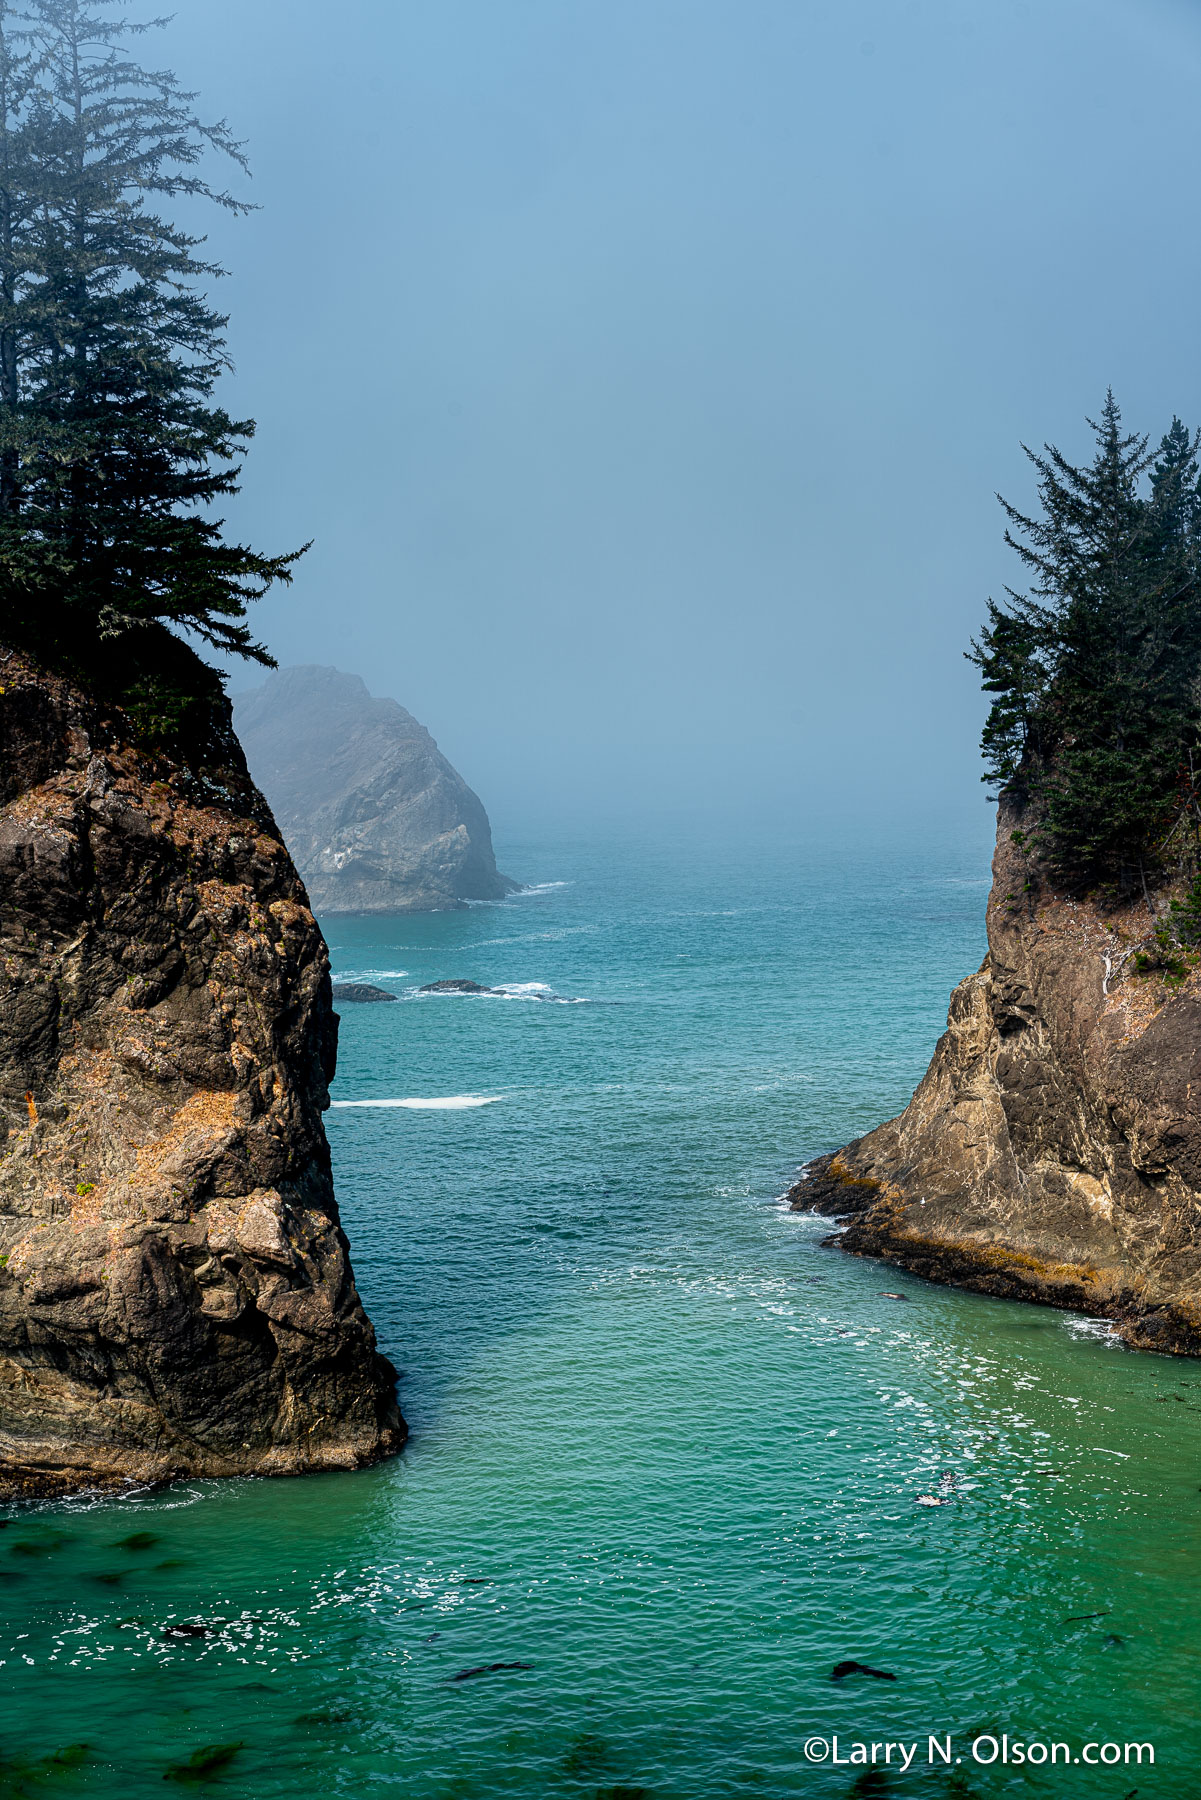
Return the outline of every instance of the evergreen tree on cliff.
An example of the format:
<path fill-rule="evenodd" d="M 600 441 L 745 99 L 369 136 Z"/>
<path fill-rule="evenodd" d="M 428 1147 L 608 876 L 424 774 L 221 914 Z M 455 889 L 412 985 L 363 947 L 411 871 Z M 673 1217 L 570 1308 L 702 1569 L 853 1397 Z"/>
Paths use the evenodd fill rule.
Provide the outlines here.
<path fill-rule="evenodd" d="M 239 459 L 255 427 L 214 403 L 215 384 L 227 366 L 223 316 L 209 306 L 198 286 L 223 272 L 201 254 L 203 242 L 161 216 L 162 202 L 204 199 L 235 212 L 246 208 L 200 172 L 213 154 L 244 162 L 224 123 L 204 124 L 172 74 L 142 67 L 128 51 L 129 40 L 148 30 L 112 14 L 113 0 L 0 0 L 0 567 L 7 633 L 41 658 L 131 701 L 146 723 L 170 731 L 191 698 L 215 691 L 216 679 L 176 633 L 270 665 L 246 624 L 247 607 L 275 581 L 288 581 L 296 554 L 271 557 L 227 538 L 211 508 L 237 491 Z"/>
<path fill-rule="evenodd" d="M 989 602 L 989 622 L 969 653 L 994 697 L 982 742 L 990 780 L 1035 810 L 1038 840 L 1061 876 L 1076 885 L 1112 884 L 1124 892 L 1153 872 L 1183 808 L 1196 806 L 1193 775 L 1201 732 L 1201 498 L 1197 441 L 1177 419 L 1153 454 L 1145 437 L 1123 432 L 1119 408 L 1110 392 L 1095 431 L 1096 450 L 1091 464 L 1076 468 L 1053 446 L 1028 454 L 1037 471 L 1041 516 L 1030 518 L 1002 500 L 1010 523 L 1005 536 L 1033 577 L 1029 594 L 1008 591 L 1005 605 Z"/>

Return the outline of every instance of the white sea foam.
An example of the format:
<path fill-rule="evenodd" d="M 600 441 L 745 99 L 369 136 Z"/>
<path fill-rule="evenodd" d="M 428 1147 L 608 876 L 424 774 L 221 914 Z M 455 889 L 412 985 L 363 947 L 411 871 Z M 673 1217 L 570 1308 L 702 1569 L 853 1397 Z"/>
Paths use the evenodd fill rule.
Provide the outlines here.
<path fill-rule="evenodd" d="M 514 900 L 518 900 L 524 897 L 540 895 L 574 885 L 573 881 L 555 881 L 523 886 L 500 898 L 487 900 L 468 899 L 463 903 L 469 908 L 503 906 Z"/>
<path fill-rule="evenodd" d="M 562 1005 L 591 1004 L 587 998 L 567 997 L 556 994 L 549 984 L 538 981 L 499 983 L 486 989 L 481 993 L 452 989 L 430 991 L 424 988 L 409 989 L 409 995 L 419 999 L 492 1000 L 499 999 L 537 1002 Z"/>
<path fill-rule="evenodd" d="M 1111 1321 L 1101 1318 L 1068 1315 L 1062 1322 L 1073 1336 L 1096 1339 L 1116 1347 L 1125 1347 L 1115 1326 Z"/>
<path fill-rule="evenodd" d="M 410 971 L 399 969 L 380 970 L 369 969 L 361 972 L 333 973 L 332 980 L 337 983 L 356 982 L 375 980 L 403 979 L 409 975 Z"/>
<path fill-rule="evenodd" d="M 474 950 L 482 948 L 525 943 L 558 942 L 577 935 L 600 935 L 606 928 L 593 924 L 582 925 L 521 933 L 490 939 L 474 940 L 463 948 Z"/>
<path fill-rule="evenodd" d="M 446 1097 L 418 1097 L 348 1100 L 336 1100 L 330 1103 L 334 1108 L 379 1108 L 421 1110 L 462 1110 L 499 1103 L 500 1096 L 457 1095 Z"/>

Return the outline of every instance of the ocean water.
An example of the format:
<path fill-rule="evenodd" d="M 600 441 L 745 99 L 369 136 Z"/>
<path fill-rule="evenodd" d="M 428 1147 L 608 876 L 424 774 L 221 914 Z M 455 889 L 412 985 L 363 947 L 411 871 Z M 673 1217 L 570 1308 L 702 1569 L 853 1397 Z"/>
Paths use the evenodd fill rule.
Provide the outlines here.
<path fill-rule="evenodd" d="M 162 1796 L 178 1787 L 249 1799 L 399 1794 L 410 1800 L 718 1800 L 718 1796 L 1198 1795 L 1201 1366 L 1122 1351 L 1095 1322 L 938 1288 L 827 1246 L 828 1223 L 789 1213 L 778 1200 L 803 1161 L 898 1110 L 926 1066 L 953 984 L 981 958 L 988 858 L 983 833 L 894 832 L 847 841 L 747 830 L 739 838 L 627 833 L 505 844 L 501 864 L 537 885 L 506 902 L 439 917 L 328 922 L 335 972 L 391 988 L 400 1004 L 343 1008 L 340 1070 L 328 1122 L 341 1204 L 363 1296 L 396 1363 L 412 1439 L 402 1458 L 362 1474 L 284 1482 L 186 1483 L 159 1492 L 10 1510 L 0 1537 L 0 1795 Z M 420 983 L 459 976 L 504 988 L 499 996 L 421 996 Z M 1016 1745 L 1067 1745 L 1045 1766 L 1012 1760 Z M 1117 1745 L 1117 1767 L 1068 1762 L 1090 1744 Z M 896 1677 L 830 1676 L 847 1659 Z M 1128 1762 L 1125 1743 L 1153 1743 L 1156 1764 Z"/>

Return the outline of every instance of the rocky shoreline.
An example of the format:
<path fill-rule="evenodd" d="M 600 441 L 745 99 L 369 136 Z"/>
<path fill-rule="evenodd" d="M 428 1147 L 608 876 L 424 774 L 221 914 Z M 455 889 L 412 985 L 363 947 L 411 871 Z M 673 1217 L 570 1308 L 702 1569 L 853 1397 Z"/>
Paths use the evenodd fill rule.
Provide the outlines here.
<path fill-rule="evenodd" d="M 997 1296 L 1036 1301 L 1109 1319 L 1127 1345 L 1176 1354 L 1201 1355 L 1201 958 L 1190 956 L 1169 970 L 1143 952 L 1173 895 L 1169 885 L 1117 911 L 1054 891 L 1032 862 L 1019 811 L 1002 806 L 987 919 L 989 952 L 980 970 L 959 984 L 926 1077 L 902 1115 L 809 1165 L 788 1197 L 793 1208 L 825 1214 L 845 1225 L 834 1241 L 850 1253 L 877 1257 L 930 1279 Z"/>
<path fill-rule="evenodd" d="M 182 1476 L 271 1475 L 358 1467 L 395 1452 L 404 1440 L 392 1365 L 380 1354 L 357 1292 L 337 1211 L 322 1117 L 335 1064 L 336 1033 L 325 944 L 266 803 L 253 785 L 224 708 L 204 755 L 187 762 L 138 749 L 124 720 L 12 652 L 0 655 L 0 1108 L 5 1134 L 0 1158 L 0 1493 L 5 1497 L 129 1486 Z"/>

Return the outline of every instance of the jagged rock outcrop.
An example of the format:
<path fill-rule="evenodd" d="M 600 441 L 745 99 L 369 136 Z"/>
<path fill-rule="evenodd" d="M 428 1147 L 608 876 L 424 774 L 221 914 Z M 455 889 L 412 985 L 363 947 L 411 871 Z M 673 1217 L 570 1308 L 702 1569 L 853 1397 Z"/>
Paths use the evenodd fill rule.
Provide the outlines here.
<path fill-rule="evenodd" d="M 0 1216 L 0 1492 L 9 1495 L 150 1482 L 178 1475 L 280 1474 L 363 1465 L 398 1448 L 403 1436 L 391 1365 L 379 1355 L 355 1286 L 336 1208 L 322 1120 L 337 1047 L 325 945 L 268 810 L 250 780 L 226 714 L 215 722 L 211 755 L 197 768 L 134 748 L 122 719 L 13 654 L 0 652 Z"/>
<path fill-rule="evenodd" d="M 466 901 L 500 899 L 520 885 L 497 872 L 488 819 L 482 803 L 440 752 L 427 730 L 394 700 L 372 698 L 360 677 L 314 665 L 277 670 L 260 688 L 234 698 L 234 721 L 254 776 L 269 801 L 317 911 L 321 914 L 438 911 L 461 907 Z"/>
<path fill-rule="evenodd" d="M 838 1242 L 852 1252 L 875 1255 L 925 1276 L 1001 1296 L 1037 1300 L 1110 1318 L 1129 1344 L 1201 1355 L 1201 969 L 1195 956 L 1179 959 L 1176 971 L 1137 971 L 1138 946 L 1151 943 L 1155 919 L 1143 899 L 1115 913 L 1056 892 L 1040 879 L 1012 832 L 1028 822 L 1002 808 L 987 919 L 989 951 L 982 968 L 959 985 L 929 1070 L 904 1114 L 809 1167 L 789 1198 L 797 1209 L 824 1211 L 848 1223 Z M 1162 917 L 1168 891 L 1149 897 Z"/>

